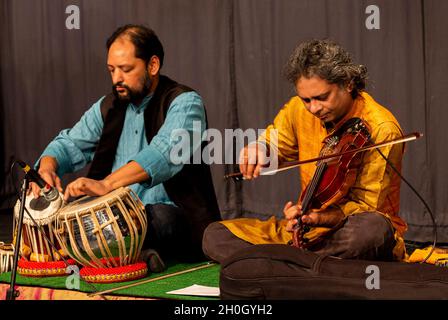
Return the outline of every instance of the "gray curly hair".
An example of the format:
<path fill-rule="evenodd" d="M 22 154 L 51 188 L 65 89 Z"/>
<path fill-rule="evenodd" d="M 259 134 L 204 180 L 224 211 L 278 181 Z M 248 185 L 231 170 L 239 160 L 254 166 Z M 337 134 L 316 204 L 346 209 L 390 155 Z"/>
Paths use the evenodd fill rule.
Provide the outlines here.
<path fill-rule="evenodd" d="M 367 77 L 367 67 L 353 63 L 351 55 L 346 50 L 336 43 L 329 40 L 312 40 L 300 44 L 295 48 L 286 65 L 284 70 L 287 80 L 294 84 L 303 76 L 309 78 L 313 76 L 317 76 L 327 81 L 332 84 L 337 84 L 341 86 L 353 85 L 353 89 L 351 93 L 352 97 L 356 98 L 361 91 L 365 89 Z"/>

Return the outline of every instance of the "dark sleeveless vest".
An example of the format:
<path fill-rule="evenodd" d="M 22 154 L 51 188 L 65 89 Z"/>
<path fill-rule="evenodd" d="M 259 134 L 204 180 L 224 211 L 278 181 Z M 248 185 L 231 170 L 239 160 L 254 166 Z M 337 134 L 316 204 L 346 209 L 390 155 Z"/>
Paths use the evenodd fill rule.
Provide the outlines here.
<path fill-rule="evenodd" d="M 182 170 L 168 180 L 162 183 L 169 197 L 176 205 L 184 210 L 190 223 L 191 236 L 192 245 L 201 247 L 203 231 L 210 222 L 221 220 L 218 204 L 216 198 L 209 166 L 201 161 L 201 164 L 193 164 L 193 155 L 189 164 L 184 164 Z M 118 144 L 124 124 L 127 105 L 122 105 L 118 99 L 111 93 L 104 98 L 101 105 L 101 111 L 104 122 L 103 130 L 88 174 L 89 178 L 99 180 L 104 178 L 111 173 Z M 147 140 L 149 144 L 164 122 L 169 107 L 174 98 L 182 93 L 193 91 L 189 88 L 161 75 L 157 87 L 144 112 L 144 121 Z M 208 142 L 203 142 L 199 151 L 201 152 Z"/>

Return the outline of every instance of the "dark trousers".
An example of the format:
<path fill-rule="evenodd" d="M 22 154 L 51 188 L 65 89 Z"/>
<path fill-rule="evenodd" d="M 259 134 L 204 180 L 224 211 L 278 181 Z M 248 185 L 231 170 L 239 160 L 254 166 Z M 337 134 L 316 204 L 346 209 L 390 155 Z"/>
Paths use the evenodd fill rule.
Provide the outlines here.
<path fill-rule="evenodd" d="M 145 205 L 148 222 L 147 232 L 143 246 L 143 249 L 153 249 L 158 252 L 162 259 L 166 260 L 175 259 L 181 261 L 194 261 L 206 258 L 202 254 L 201 244 L 193 243 L 192 238 L 190 223 L 184 211 L 180 208 L 164 204 Z"/>
<path fill-rule="evenodd" d="M 395 245 L 394 230 L 389 221 L 382 215 L 376 212 L 364 212 L 356 215 L 349 216 L 342 227 L 336 231 L 323 241 L 319 243 L 319 247 L 311 250 L 321 255 L 328 256 L 333 256 L 348 259 L 378 260 L 389 261 L 393 260 L 392 251 Z M 227 258 L 237 251 L 253 246 L 254 245 L 237 237 L 232 233 L 221 223 L 216 222 L 209 225 L 204 233 L 203 242 L 203 250 L 206 255 L 213 260 L 220 262 Z"/>

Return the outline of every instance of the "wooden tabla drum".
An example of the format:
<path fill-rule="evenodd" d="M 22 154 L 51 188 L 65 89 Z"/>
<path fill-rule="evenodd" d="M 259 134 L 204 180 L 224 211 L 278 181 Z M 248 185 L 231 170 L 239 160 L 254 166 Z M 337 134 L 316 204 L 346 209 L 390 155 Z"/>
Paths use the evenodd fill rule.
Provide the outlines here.
<path fill-rule="evenodd" d="M 23 223 L 20 247 L 20 258 L 18 262 L 17 272 L 22 275 L 27 276 L 56 276 L 65 275 L 66 271 L 66 263 L 61 258 L 67 255 L 62 251 L 56 236 L 56 218 L 59 210 L 62 205 L 62 195 L 53 201 L 49 202 L 42 196 L 36 199 L 31 195 L 27 195 L 25 203 L 25 208 L 28 212 L 24 211 Z M 14 226 L 13 245 L 16 245 L 17 230 L 20 207 L 20 200 L 18 200 L 14 208 Z M 75 263 L 72 259 L 69 264 Z"/>
<path fill-rule="evenodd" d="M 144 206 L 138 197 L 131 189 L 126 187 L 118 189 L 106 195 L 99 197 L 85 196 L 67 205 L 59 211 L 57 221 L 58 236 L 63 250 L 82 266 L 80 274 L 87 282 L 113 282 L 126 281 L 144 277 L 147 272 L 147 264 L 139 261 L 142 247 L 147 232 L 147 220 Z"/>

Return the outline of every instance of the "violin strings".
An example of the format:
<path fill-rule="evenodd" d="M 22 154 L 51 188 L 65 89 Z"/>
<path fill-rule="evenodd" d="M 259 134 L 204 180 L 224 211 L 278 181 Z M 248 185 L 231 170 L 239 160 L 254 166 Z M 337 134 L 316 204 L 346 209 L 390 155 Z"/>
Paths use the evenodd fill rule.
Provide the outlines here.
<path fill-rule="evenodd" d="M 326 166 L 326 163 L 321 163 L 317 168 L 315 173 L 310 183 L 309 188 L 302 203 L 302 212 L 307 210 L 306 206 L 307 207 L 309 202 L 314 194 L 315 190 L 323 172 Z"/>

